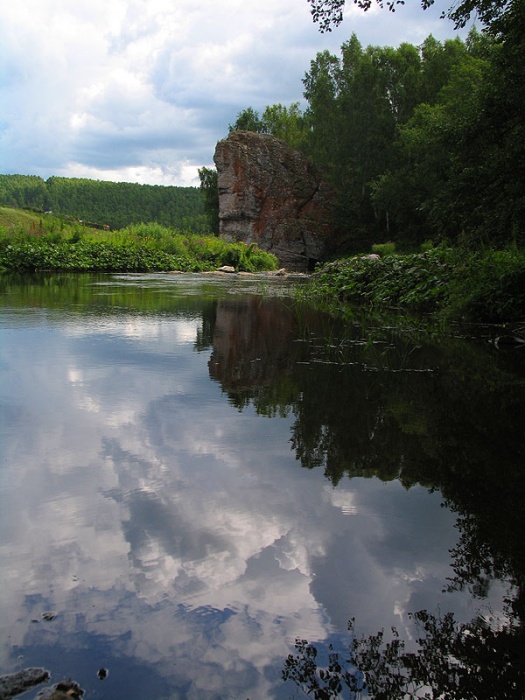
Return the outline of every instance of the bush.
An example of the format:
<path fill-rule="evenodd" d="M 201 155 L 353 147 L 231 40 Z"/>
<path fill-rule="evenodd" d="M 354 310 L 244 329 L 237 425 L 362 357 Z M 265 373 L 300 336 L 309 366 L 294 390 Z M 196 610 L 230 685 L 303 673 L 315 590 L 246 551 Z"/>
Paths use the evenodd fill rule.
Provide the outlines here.
<path fill-rule="evenodd" d="M 232 266 L 238 271 L 255 272 L 266 270 L 275 270 L 278 266 L 278 261 L 275 256 L 258 248 L 257 244 L 253 243 L 249 245 L 240 242 L 226 246 L 222 257 L 221 264 Z"/>
<path fill-rule="evenodd" d="M 392 254 L 378 260 L 372 260 L 367 257 L 355 257 L 332 263 L 322 270 L 309 293 L 315 296 L 328 296 L 337 297 L 340 301 L 362 304 L 384 309 L 405 306 L 419 311 L 434 310 L 446 299 L 447 287 L 451 277 L 450 252 L 439 250 L 424 253 L 405 255 Z"/>
<path fill-rule="evenodd" d="M 302 293 L 312 299 L 336 300 L 381 310 L 401 308 L 417 312 L 438 312 L 446 318 L 465 318 L 478 321 L 501 322 L 525 317 L 525 253 L 512 250 L 468 254 L 464 250 L 441 247 L 436 248 L 428 247 L 424 252 L 404 255 L 392 254 L 378 260 L 371 260 L 365 256 L 345 259 L 328 264 L 315 275 L 313 281 Z"/>
<path fill-rule="evenodd" d="M 56 231 L 35 235 L 24 230 L 0 230 L 0 265 L 3 269 L 21 271 L 51 270 L 124 272 L 129 271 L 143 272 L 175 270 L 193 272 L 212 270 L 226 264 L 233 264 L 237 270 L 252 271 L 276 269 L 278 259 L 254 246 L 246 246 L 240 243 L 230 244 L 213 236 L 186 235 L 157 225 L 143 224 L 116 232 L 91 231 L 76 224 L 61 231 Z"/>
<path fill-rule="evenodd" d="M 372 252 L 383 257 L 395 253 L 396 248 L 396 244 L 390 241 L 386 243 L 380 244 L 372 244 Z"/>
<path fill-rule="evenodd" d="M 511 250 L 491 251 L 471 256 L 457 265 L 455 282 L 451 291 L 451 310 L 454 314 L 490 322 L 506 321 L 525 316 L 525 253 Z"/>
<path fill-rule="evenodd" d="M 154 222 L 152 223 L 144 223 L 134 224 L 120 230 L 123 235 L 140 240 L 160 240 L 170 235 L 170 230 L 159 224 Z"/>

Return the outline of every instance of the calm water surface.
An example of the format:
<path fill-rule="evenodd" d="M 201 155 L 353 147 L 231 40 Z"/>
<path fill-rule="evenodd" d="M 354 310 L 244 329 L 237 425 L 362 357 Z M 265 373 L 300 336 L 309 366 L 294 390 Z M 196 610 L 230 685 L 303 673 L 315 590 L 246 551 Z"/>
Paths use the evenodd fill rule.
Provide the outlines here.
<path fill-rule="evenodd" d="M 282 665 L 298 637 L 321 643 L 347 644 L 347 621 L 355 616 L 359 632 L 370 634 L 394 624 L 409 641 L 412 634 L 409 611 L 452 611 L 459 621 L 505 614 L 505 597 L 520 598 L 518 575 L 522 570 L 522 487 L 512 474 L 523 462 L 524 358 L 490 345 L 491 328 L 472 339 L 457 337 L 430 344 L 392 330 L 340 323 L 295 304 L 285 282 L 189 275 L 45 275 L 0 281 L 0 674 L 35 665 L 49 668 L 53 681 L 73 677 L 86 690 L 86 699 L 297 698 L 298 688 L 281 680 Z M 484 561 L 463 523 L 474 517 L 478 540 L 487 532 L 489 557 Z M 104 682 L 96 677 L 100 667 L 110 670 Z M 495 551 L 501 559 L 497 567 L 490 558 Z"/>

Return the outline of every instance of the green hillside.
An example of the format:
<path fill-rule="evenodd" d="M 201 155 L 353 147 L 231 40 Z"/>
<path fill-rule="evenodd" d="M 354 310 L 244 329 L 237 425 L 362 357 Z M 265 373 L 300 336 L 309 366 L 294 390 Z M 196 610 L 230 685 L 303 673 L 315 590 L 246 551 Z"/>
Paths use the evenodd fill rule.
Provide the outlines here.
<path fill-rule="evenodd" d="M 203 199 L 199 188 L 189 187 L 142 185 L 132 183 L 99 181 L 86 179 L 51 177 L 45 180 L 37 176 L 19 175 L 0 175 L 0 204 L 23 208 L 29 208 L 108 226 L 112 229 L 120 229 L 132 224 L 152 222 L 194 233 L 208 233 L 210 228 L 204 209 Z"/>
<path fill-rule="evenodd" d="M 0 206 L 0 228 L 2 227 L 8 229 L 19 227 L 30 229 L 32 224 L 38 226 L 41 217 L 36 213 L 11 207 Z"/>

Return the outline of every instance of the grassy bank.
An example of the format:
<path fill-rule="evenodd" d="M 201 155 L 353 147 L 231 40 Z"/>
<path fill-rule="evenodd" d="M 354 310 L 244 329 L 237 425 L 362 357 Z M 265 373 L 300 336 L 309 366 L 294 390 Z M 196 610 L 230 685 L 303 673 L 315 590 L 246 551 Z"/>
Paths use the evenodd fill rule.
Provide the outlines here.
<path fill-rule="evenodd" d="M 278 263 L 276 257 L 254 246 L 240 243 L 229 244 L 215 236 L 204 236 L 181 232 L 155 224 L 138 224 L 116 231 L 94 229 L 77 222 L 50 216 L 39 216 L 7 208 L 0 208 L 0 268 L 7 271 L 30 272 L 42 270 L 77 271 L 140 272 L 175 270 L 189 272 L 211 271 L 225 265 L 233 266 L 238 271 L 254 272 L 277 269 Z"/>
<path fill-rule="evenodd" d="M 353 304 L 381 311 L 403 311 L 436 314 L 445 319 L 464 319 L 496 323 L 525 320 L 525 252 L 512 250 L 469 253 L 463 250 L 440 247 L 413 254 L 390 254 L 375 260 L 362 256 L 343 259 L 328 264 L 319 271 L 301 294 L 310 299 L 323 302 L 329 305 Z"/>

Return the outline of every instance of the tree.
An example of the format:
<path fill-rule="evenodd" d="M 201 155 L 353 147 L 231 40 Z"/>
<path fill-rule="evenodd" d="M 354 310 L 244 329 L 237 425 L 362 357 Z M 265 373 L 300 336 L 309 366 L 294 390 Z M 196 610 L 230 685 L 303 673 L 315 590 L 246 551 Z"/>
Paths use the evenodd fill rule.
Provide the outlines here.
<path fill-rule="evenodd" d="M 477 51 L 477 40 L 485 44 L 485 39 L 474 31 L 470 33 L 468 45 L 457 39 L 440 43 L 430 36 L 421 47 L 422 63 L 420 94 L 424 99 L 415 108 L 409 120 L 399 126 L 395 148 L 396 152 L 395 164 L 381 173 L 372 186 L 372 200 L 376 209 L 386 220 L 390 236 L 417 245 L 428 239 L 448 238 L 454 241 L 464 229 L 476 234 L 478 223 L 475 213 L 479 207 L 477 187 L 466 187 L 466 163 L 473 158 L 463 144 L 466 133 L 477 118 L 481 98 L 490 65 Z"/>
<path fill-rule="evenodd" d="M 234 124 L 229 126 L 229 132 L 240 130 L 250 131 L 258 133 L 262 133 L 265 131 L 263 123 L 257 111 L 251 107 L 248 107 L 238 113 L 237 118 Z"/>
<path fill-rule="evenodd" d="M 0 202 L 14 206 L 32 208 L 42 210 L 48 208 L 46 186 L 44 180 L 37 176 L 15 175 L 0 175 Z"/>
<path fill-rule="evenodd" d="M 503 17 L 512 5 L 515 0 L 461 0 L 457 4 L 453 3 L 450 8 L 442 13 L 441 17 L 451 19 L 455 24 L 456 29 L 465 26 L 474 13 L 484 25 L 490 25 Z M 337 26 L 342 22 L 345 0 L 307 0 L 310 5 L 313 21 L 318 23 L 322 32 L 331 31 L 332 27 Z M 390 12 L 395 12 L 398 5 L 405 5 L 405 0 L 375 0 L 377 5 L 382 8 L 386 6 Z M 366 12 L 373 5 L 374 0 L 353 0 L 354 4 Z M 421 0 L 421 6 L 424 11 L 434 4 L 434 0 Z"/>
<path fill-rule="evenodd" d="M 299 148 L 304 144 L 305 134 L 305 121 L 298 102 L 294 102 L 288 108 L 280 103 L 266 107 L 262 116 L 262 125 L 263 131 L 283 140 L 289 145 L 294 148 Z"/>
<path fill-rule="evenodd" d="M 524 45 L 525 3 L 516 2 L 504 21 L 498 22 L 498 33 L 505 37 L 504 41 L 472 31 L 463 47 L 459 41 L 447 42 L 441 48 L 428 40 L 423 46 L 425 58 L 425 102 L 417 107 L 412 118 L 399 130 L 396 165 L 380 175 L 373 186 L 373 201 L 379 212 L 388 213 L 393 237 L 402 236 L 405 240 L 418 244 L 429 238 L 463 242 L 471 247 L 521 245 L 525 242 L 525 198 L 522 184 L 525 177 L 525 89 L 525 73 L 522 60 Z M 433 84 L 442 71 L 444 79 L 438 84 Z"/>
<path fill-rule="evenodd" d="M 340 132 L 339 127 L 338 82 L 340 67 L 339 59 L 326 50 L 318 53 L 316 59 L 310 62 L 310 70 L 303 79 L 304 89 L 304 96 L 308 103 L 305 115 L 308 128 L 307 145 L 309 155 L 324 169 L 336 170 L 338 161 Z"/>
<path fill-rule="evenodd" d="M 37 176 L 0 175 L 0 202 L 20 207 L 28 207 L 43 210 L 51 210 L 58 215 L 68 216 L 88 222 L 120 228 L 136 223 L 156 222 L 162 225 L 200 233 L 206 232 L 204 221 L 204 209 L 200 192 L 196 187 L 161 186 L 141 185 L 134 183 L 118 183 L 75 178 L 50 177 L 46 182 Z"/>
<path fill-rule="evenodd" d="M 204 206 L 212 232 L 219 234 L 219 209 L 218 186 L 218 175 L 216 170 L 205 167 L 203 167 L 198 170 L 200 181 L 200 188 L 204 198 Z"/>
<path fill-rule="evenodd" d="M 303 145 L 305 136 L 305 121 L 298 102 L 294 102 L 288 107 L 280 103 L 265 107 L 262 118 L 254 108 L 248 107 L 238 113 L 235 123 L 229 126 L 229 131 L 242 130 L 268 134 L 281 138 L 293 148 L 298 148 Z"/>
<path fill-rule="evenodd" d="M 422 54 L 417 47 L 404 43 L 397 48 L 369 46 L 364 50 L 355 34 L 341 46 L 341 57 L 334 56 L 327 51 L 319 52 L 304 79 L 304 96 L 308 103 L 305 113 L 305 150 L 321 169 L 338 194 L 339 224 L 347 229 L 354 248 L 368 247 L 372 238 L 389 234 L 379 217 L 370 196 L 372 183 L 395 164 L 396 142 L 399 130 L 410 118 L 421 99 L 426 84 Z"/>

